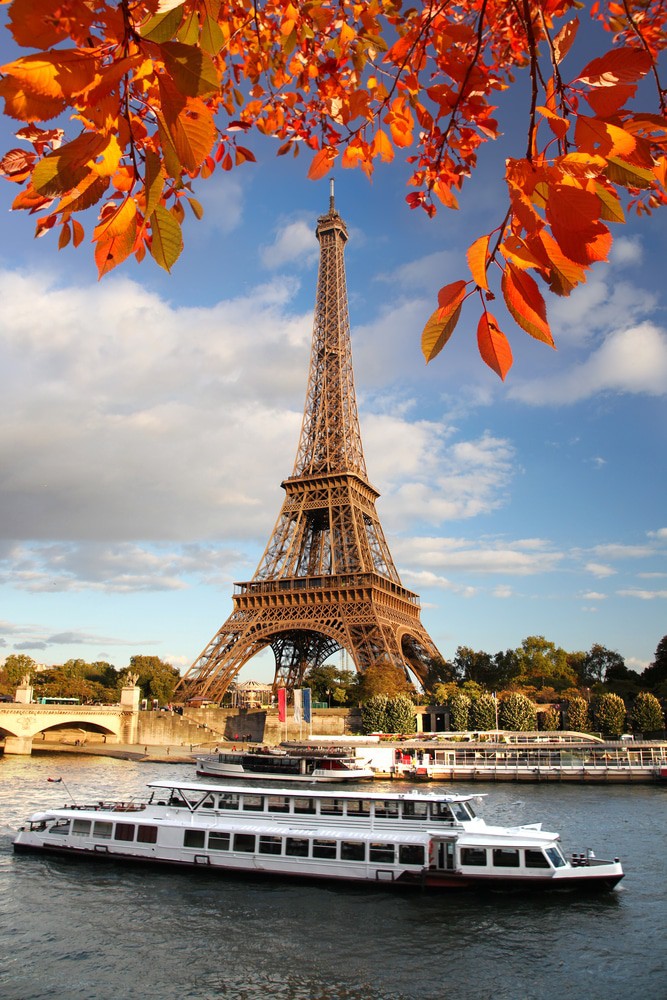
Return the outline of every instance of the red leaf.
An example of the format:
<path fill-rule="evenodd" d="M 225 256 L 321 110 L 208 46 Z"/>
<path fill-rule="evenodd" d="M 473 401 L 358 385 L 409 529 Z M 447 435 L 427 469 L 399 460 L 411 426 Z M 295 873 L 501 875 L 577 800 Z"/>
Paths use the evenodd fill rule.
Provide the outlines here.
<path fill-rule="evenodd" d="M 511 263 L 507 262 L 503 275 L 501 286 L 506 305 L 518 325 L 533 337 L 551 346 L 555 346 L 546 316 L 546 305 L 535 281 L 529 274 L 514 267 Z"/>

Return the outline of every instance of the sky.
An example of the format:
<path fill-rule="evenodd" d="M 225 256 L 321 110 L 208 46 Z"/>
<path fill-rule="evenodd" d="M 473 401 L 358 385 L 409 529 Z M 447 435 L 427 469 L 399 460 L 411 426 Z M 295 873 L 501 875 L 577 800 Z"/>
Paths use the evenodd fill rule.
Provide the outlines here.
<path fill-rule="evenodd" d="M 246 140 L 259 162 L 194 184 L 205 218 L 186 220 L 184 253 L 168 275 L 147 258 L 140 266 L 131 260 L 98 282 L 90 244 L 57 251 L 57 233 L 34 240 L 34 218 L 8 210 L 18 189 L 0 177 L 0 657 L 22 652 L 49 666 L 74 658 L 108 661 L 122 669 L 134 654 L 158 655 L 185 672 L 231 612 L 233 583 L 251 579 L 283 503 L 280 483 L 293 469 L 304 406 L 317 276 L 316 218 L 328 210 L 329 182 L 306 180 L 309 156 L 275 158 L 270 142 Z M 568 651 L 587 650 L 596 642 L 620 653 L 635 671 L 648 666 L 667 627 L 667 316 L 665 212 L 615 227 L 613 253 L 569 299 L 547 298 L 555 351 L 512 326 L 498 300 L 493 308 L 512 345 L 515 363 L 504 384 L 480 361 L 476 345 L 477 309 L 466 305 L 451 342 L 428 367 L 420 351 L 420 335 L 442 285 L 466 276 L 465 249 L 505 216 L 501 166 L 509 148 L 521 96 L 508 109 L 507 138 L 485 149 L 455 212 L 440 211 L 433 221 L 405 205 L 407 171 L 400 161 L 379 169 L 371 183 L 360 171 L 334 171 L 336 206 L 349 228 L 346 263 L 356 385 L 369 479 L 381 494 L 377 509 L 403 584 L 420 594 L 423 624 L 446 659 L 461 645 L 492 653 L 519 646 L 526 636 L 541 635 Z M 240 679 L 272 680 L 273 662 L 265 654 L 245 665 Z M 2 150 L 15 145 L 6 119 L 0 122 Z"/>

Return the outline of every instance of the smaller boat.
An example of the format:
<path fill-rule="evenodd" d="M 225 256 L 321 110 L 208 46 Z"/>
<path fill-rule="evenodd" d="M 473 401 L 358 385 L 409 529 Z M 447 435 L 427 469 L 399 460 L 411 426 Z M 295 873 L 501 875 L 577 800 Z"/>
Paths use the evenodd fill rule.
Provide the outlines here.
<path fill-rule="evenodd" d="M 308 748 L 286 750 L 281 747 L 255 747 L 245 750 L 229 750 L 197 758 L 196 773 L 201 776 L 223 778 L 260 778 L 264 780 L 282 780 L 309 782 L 347 782 L 371 779 L 375 776 L 372 768 L 343 749 L 332 747 L 326 749 Z"/>

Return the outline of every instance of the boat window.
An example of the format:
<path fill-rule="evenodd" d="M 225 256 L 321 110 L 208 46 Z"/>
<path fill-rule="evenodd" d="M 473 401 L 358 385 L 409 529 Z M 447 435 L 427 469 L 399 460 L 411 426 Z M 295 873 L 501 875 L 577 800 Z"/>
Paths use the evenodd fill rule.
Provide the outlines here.
<path fill-rule="evenodd" d="M 528 868 L 550 868 L 549 862 L 541 850 L 537 849 L 525 849 L 525 866 Z"/>
<path fill-rule="evenodd" d="M 238 793 L 225 793 L 220 795 L 219 800 L 219 809 L 232 810 L 238 810 L 240 797 Z"/>
<path fill-rule="evenodd" d="M 308 857 L 308 840 L 302 838 L 286 837 L 285 852 L 288 856 Z"/>
<path fill-rule="evenodd" d="M 315 804 L 313 799 L 299 796 L 294 797 L 294 813 L 299 814 L 315 814 Z"/>
<path fill-rule="evenodd" d="M 157 843 L 157 826 L 139 825 L 137 832 L 137 841 L 141 843 L 150 843 L 152 844 Z"/>
<path fill-rule="evenodd" d="M 243 797 L 243 803 L 242 807 L 244 811 L 263 811 L 264 807 L 264 797 L 261 795 L 250 794 L 246 793 Z"/>
<path fill-rule="evenodd" d="M 403 818 L 411 820 L 424 820 L 427 818 L 428 808 L 428 803 L 423 801 L 403 801 Z"/>
<path fill-rule="evenodd" d="M 340 845 L 340 856 L 341 860 L 352 861 L 365 861 L 365 842 L 358 842 L 342 841 Z"/>
<path fill-rule="evenodd" d="M 121 841 L 133 841 L 134 839 L 135 828 L 134 824 L 122 823 L 116 823 L 115 828 L 114 839 Z"/>
<path fill-rule="evenodd" d="M 412 864 L 422 866 L 424 865 L 424 847 L 421 845 L 401 844 L 399 847 L 399 860 L 401 864 Z"/>
<path fill-rule="evenodd" d="M 234 834 L 233 849 L 236 851 L 247 853 L 255 853 L 255 843 L 256 839 L 254 834 L 240 833 Z"/>
<path fill-rule="evenodd" d="M 557 847 L 553 846 L 546 849 L 546 853 L 554 867 L 558 868 L 566 865 L 565 860 Z"/>
<path fill-rule="evenodd" d="M 349 799 L 347 802 L 347 814 L 350 817 L 365 816 L 370 816 L 371 801 L 367 799 Z"/>
<path fill-rule="evenodd" d="M 312 856 L 318 858 L 336 858 L 336 840 L 313 839 Z"/>
<path fill-rule="evenodd" d="M 270 812 L 276 812 L 285 813 L 289 812 L 290 805 L 290 801 L 288 797 L 283 795 L 267 795 L 267 810 Z"/>
<path fill-rule="evenodd" d="M 215 832 L 213 831 L 209 833 L 208 840 L 208 846 L 209 850 L 229 850 L 230 837 L 229 833 Z"/>
<path fill-rule="evenodd" d="M 397 800 L 376 800 L 375 805 L 375 817 L 392 818 L 397 818 L 399 813 Z"/>
<path fill-rule="evenodd" d="M 86 836 L 90 834 L 91 823 L 89 820 L 75 819 L 72 822 L 72 829 L 71 831 L 73 835 L 79 835 Z"/>
<path fill-rule="evenodd" d="M 453 820 L 453 815 L 449 804 L 445 802 L 436 802 L 431 804 L 430 811 L 432 820 L 450 822 Z"/>
<path fill-rule="evenodd" d="M 49 829 L 48 833 L 54 833 L 60 835 L 65 835 L 69 834 L 70 824 L 69 820 L 60 819 L 55 822 Z"/>
<path fill-rule="evenodd" d="M 93 834 L 96 838 L 103 839 L 110 839 L 112 835 L 113 825 L 112 823 L 103 821 L 94 821 Z"/>
<path fill-rule="evenodd" d="M 486 866 L 487 862 L 487 854 L 486 849 L 474 847 L 463 847 L 461 850 L 461 864 L 468 866 Z"/>
<path fill-rule="evenodd" d="M 519 867 L 520 858 L 518 849 L 502 848 L 493 848 L 493 865 L 496 867 Z"/>
<path fill-rule="evenodd" d="M 471 818 L 465 804 L 461 802 L 451 804 L 452 811 L 456 819 L 461 822 L 467 822 Z"/>
<path fill-rule="evenodd" d="M 369 845 L 369 858 L 370 862 L 383 863 L 394 863 L 394 845 L 390 843 L 371 842 Z"/>
<path fill-rule="evenodd" d="M 204 848 L 205 844 L 205 830 L 192 829 L 194 830 L 184 830 L 184 838 L 183 842 L 185 847 L 200 848 Z"/>
<path fill-rule="evenodd" d="M 344 800 L 337 798 L 325 798 L 320 801 L 320 814 L 328 816 L 342 816 L 344 812 Z"/>
<path fill-rule="evenodd" d="M 278 836 L 261 835 L 259 841 L 259 853 L 264 854 L 279 855 L 282 851 L 282 838 Z"/>

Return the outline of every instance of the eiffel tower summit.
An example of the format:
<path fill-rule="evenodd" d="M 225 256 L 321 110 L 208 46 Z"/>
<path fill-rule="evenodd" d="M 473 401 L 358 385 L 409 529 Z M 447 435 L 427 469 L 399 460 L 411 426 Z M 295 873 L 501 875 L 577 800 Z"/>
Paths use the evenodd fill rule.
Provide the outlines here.
<path fill-rule="evenodd" d="M 251 582 L 235 583 L 232 613 L 180 681 L 175 696 L 184 701 L 196 696 L 219 700 L 247 661 L 268 646 L 276 656 L 274 686 L 299 687 L 306 669 L 320 665 L 337 650 L 345 650 L 359 673 L 378 663 L 397 665 L 424 680 L 430 661 L 441 656 L 421 623 L 419 597 L 402 585 L 374 506 L 379 494 L 369 481 L 362 446 L 354 384 L 344 259 L 348 230 L 335 208 L 332 181 L 329 211 L 318 219 L 316 234 L 321 246 L 310 366 L 303 420 L 293 473 L 281 484 L 286 494 L 275 526 Z"/>

